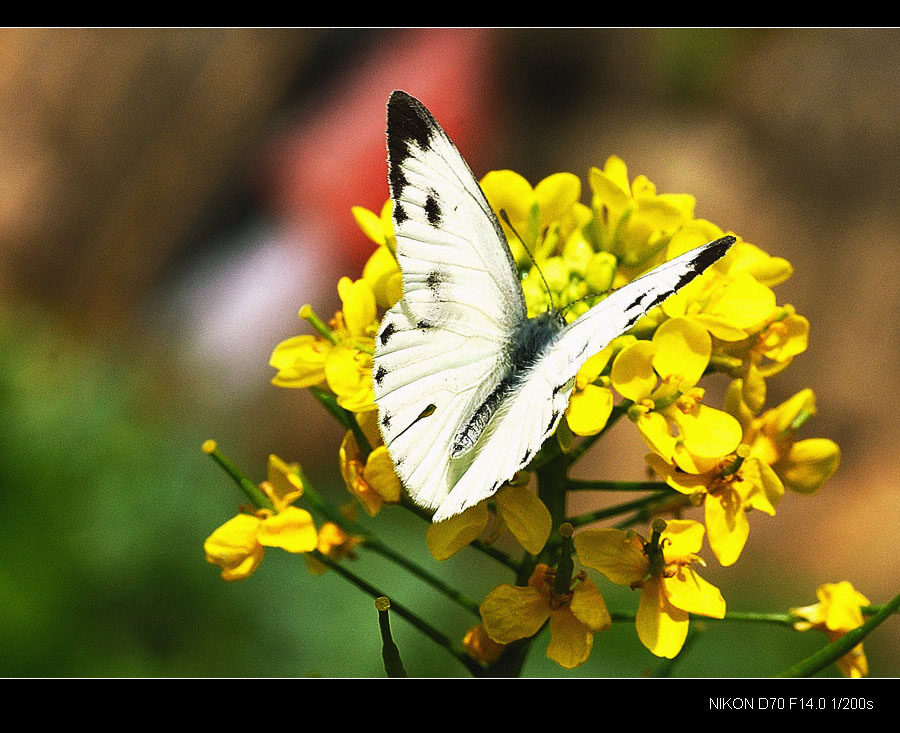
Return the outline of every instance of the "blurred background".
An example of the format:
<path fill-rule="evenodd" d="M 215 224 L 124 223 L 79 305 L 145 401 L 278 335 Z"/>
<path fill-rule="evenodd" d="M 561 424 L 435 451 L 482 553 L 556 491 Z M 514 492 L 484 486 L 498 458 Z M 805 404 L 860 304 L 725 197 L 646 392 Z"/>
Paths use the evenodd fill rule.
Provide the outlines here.
<path fill-rule="evenodd" d="M 819 411 L 801 437 L 832 437 L 844 451 L 841 469 L 814 498 L 787 494 L 775 518 L 753 515 L 749 543 L 737 565 L 722 570 L 712 557 L 703 576 L 720 587 L 733 610 L 776 610 L 813 603 L 818 584 L 848 579 L 875 604 L 897 593 L 900 497 L 897 466 L 898 358 L 898 79 L 900 36 L 897 30 L 343 30 L 40 30 L 0 30 L 0 676 L 382 676 L 376 614 L 371 600 L 333 574 L 311 578 L 301 560 L 273 550 L 251 579 L 227 585 L 204 559 L 202 541 L 235 512 L 242 496 L 199 448 L 210 437 L 257 481 L 263 478 L 268 453 L 299 461 L 325 493 L 344 501 L 336 457 L 341 433 L 306 392 L 273 388 L 267 359 L 277 342 L 307 330 L 295 313 L 307 301 L 326 318 L 339 307 L 335 284 L 340 275 L 356 276 L 372 249 L 349 213 L 355 203 L 378 211 L 387 197 L 383 109 L 391 89 L 404 88 L 427 104 L 458 144 L 478 177 L 495 168 L 513 168 L 534 183 L 557 170 L 578 173 L 587 191 L 587 170 L 615 153 L 665 191 L 695 194 L 697 213 L 794 264 L 797 272 L 775 292 L 812 321 L 810 349 L 769 385 L 771 407 L 807 386 L 816 392 Z M 748 625 L 709 624 L 675 669 L 676 675 L 772 675 L 823 645 L 825 637 Z M 371 524 L 381 536 L 476 598 L 509 577 L 471 549 L 439 566 L 424 550 L 424 524 L 395 508 Z M 596 638 L 590 662 L 570 673 L 545 660 L 540 640 L 523 672 L 529 675 L 641 675 L 659 666 L 626 623 Z M 377 558 L 365 556 L 356 570 L 452 635 L 461 637 L 472 620 Z M 411 675 L 466 676 L 464 668 L 396 616 L 394 634 Z M 643 448 L 632 431 L 616 429 L 585 469 L 599 478 L 642 478 Z M 890 619 L 865 642 L 874 677 L 900 674 L 898 620 Z M 610 607 L 635 607 L 633 593 L 602 584 Z"/>

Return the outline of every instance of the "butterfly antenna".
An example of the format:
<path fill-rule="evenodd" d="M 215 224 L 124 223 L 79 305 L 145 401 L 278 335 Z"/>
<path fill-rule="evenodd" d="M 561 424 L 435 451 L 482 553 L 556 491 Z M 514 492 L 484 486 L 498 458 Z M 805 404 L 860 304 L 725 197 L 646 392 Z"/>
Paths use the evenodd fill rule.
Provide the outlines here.
<path fill-rule="evenodd" d="M 611 288 L 600 292 L 593 291 L 582 297 L 570 302 L 563 307 L 562 310 L 563 316 L 570 308 L 579 303 L 585 301 L 611 293 L 615 289 Z"/>
<path fill-rule="evenodd" d="M 524 241 L 510 221 L 505 209 L 500 209 L 499 213 L 502 220 L 509 228 L 522 245 L 541 277 L 548 295 L 552 309 L 555 311 L 556 307 L 553 294 L 545 277 L 534 256 Z"/>

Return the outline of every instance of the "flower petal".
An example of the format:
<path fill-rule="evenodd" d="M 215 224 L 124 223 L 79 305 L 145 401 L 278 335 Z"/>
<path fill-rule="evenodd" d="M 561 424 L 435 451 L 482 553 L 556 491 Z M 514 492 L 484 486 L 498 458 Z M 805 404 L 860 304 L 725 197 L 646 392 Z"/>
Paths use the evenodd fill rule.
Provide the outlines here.
<path fill-rule="evenodd" d="M 666 562 L 672 562 L 677 559 L 694 554 L 700 550 L 705 530 L 702 523 L 692 520 L 680 520 L 675 519 L 666 521 L 666 527 L 661 536 L 666 540 L 664 550 Z"/>
<path fill-rule="evenodd" d="M 537 633 L 549 616 L 550 612 L 548 599 L 539 588 L 531 586 L 522 587 L 505 584 L 496 587 L 486 596 L 480 607 L 483 624 L 489 636 L 498 643 L 508 644 L 519 639 L 530 637 Z"/>
<path fill-rule="evenodd" d="M 376 300 L 371 284 L 364 279 L 353 281 L 349 278 L 343 276 L 338 283 L 338 292 L 343 304 L 342 311 L 345 324 L 352 337 L 366 336 L 367 328 L 376 322 Z"/>
<path fill-rule="evenodd" d="M 260 544 L 270 547 L 278 547 L 292 553 L 300 553 L 309 552 L 317 548 L 318 542 L 316 529 L 310 513 L 297 507 L 289 506 L 279 513 L 269 516 L 260 523 L 257 537 Z"/>
<path fill-rule="evenodd" d="M 614 360 L 611 371 L 611 382 L 613 387 L 626 398 L 636 402 L 648 397 L 656 386 L 658 378 L 652 364 L 653 356 L 657 347 L 652 342 L 639 340 L 621 350 Z"/>
<path fill-rule="evenodd" d="M 486 502 L 481 502 L 461 513 L 441 522 L 429 524 L 426 534 L 426 540 L 429 551 L 436 560 L 442 561 L 447 559 L 476 539 L 483 532 L 487 525 L 490 517 Z"/>
<path fill-rule="evenodd" d="M 599 590 L 590 578 L 586 578 L 574 587 L 569 607 L 576 618 L 593 633 L 603 631 L 611 627 L 611 618 L 605 602 Z"/>
<path fill-rule="evenodd" d="M 572 394 L 566 413 L 566 418 L 572 432 L 580 436 L 589 436 L 600 432 L 606 425 L 612 411 L 614 399 L 612 391 L 608 388 L 588 383 L 583 389 Z"/>
<path fill-rule="evenodd" d="M 655 370 L 663 378 L 677 376 L 681 383 L 682 390 L 697 384 L 709 363 L 712 350 L 712 340 L 705 328 L 688 318 L 672 318 L 661 325 L 654 335 L 652 341 L 657 348 L 653 356 L 652 363 Z"/>
<path fill-rule="evenodd" d="M 402 485 L 394 467 L 393 462 L 386 447 L 382 445 L 374 448 L 369 454 L 364 471 L 364 478 L 371 488 L 378 493 L 385 502 L 396 503 L 400 501 L 402 493 Z"/>
<path fill-rule="evenodd" d="M 581 196 L 581 181 L 578 176 L 571 173 L 561 172 L 549 176 L 540 181 L 534 188 L 533 194 L 540 208 L 541 223 L 545 226 L 566 216 Z"/>
<path fill-rule="evenodd" d="M 266 492 L 277 511 L 281 511 L 303 494 L 303 486 L 299 473 L 299 464 L 289 464 L 277 456 L 273 454 L 268 459 L 267 483 L 272 493 Z"/>
<path fill-rule="evenodd" d="M 384 231 L 379 215 L 362 206 L 352 206 L 351 212 L 361 230 L 369 239 L 377 244 L 382 245 L 386 243 Z"/>
<path fill-rule="evenodd" d="M 705 503 L 705 523 L 711 548 L 722 566 L 729 566 L 735 563 L 739 557 L 749 536 L 749 523 L 740 496 L 737 491 L 729 487 L 723 487 L 714 495 L 707 496 Z"/>
<path fill-rule="evenodd" d="M 574 536 L 573 543 L 581 565 L 597 570 L 605 575 L 612 582 L 623 585 L 628 585 L 642 580 L 648 569 L 648 563 L 641 538 L 632 532 L 609 528 L 583 531 Z"/>
<path fill-rule="evenodd" d="M 646 648 L 658 657 L 674 658 L 680 651 L 687 636 L 689 625 L 689 617 L 688 613 L 673 606 L 666 598 L 659 578 L 651 578 L 643 586 L 636 620 L 636 627 L 639 638 Z"/>
<path fill-rule="evenodd" d="M 496 496 L 497 507 L 507 527 L 526 551 L 534 555 L 539 554 L 548 540 L 552 527 L 552 519 L 549 511 L 541 500 L 524 486 L 509 486 L 500 490 Z"/>
<path fill-rule="evenodd" d="M 672 605 L 686 612 L 717 618 L 723 618 L 726 610 L 726 605 L 719 589 L 703 579 L 690 566 L 684 565 L 679 567 L 678 572 L 675 576 L 663 578 L 664 592 Z"/>
<path fill-rule="evenodd" d="M 695 412 L 689 413 L 674 411 L 675 419 L 682 434 L 685 449 L 697 456 L 711 458 L 725 456 L 735 451 L 742 439 L 743 431 L 739 422 L 730 414 L 699 403 Z"/>
<path fill-rule="evenodd" d="M 793 444 L 784 460 L 776 464 L 775 468 L 788 488 L 803 494 L 811 494 L 817 491 L 825 481 L 835 473 L 839 466 L 841 454 L 839 446 L 832 440 L 820 438 L 813 438 L 799 441 Z"/>
<path fill-rule="evenodd" d="M 283 387 L 304 388 L 321 384 L 325 381 L 325 363 L 333 345 L 312 335 L 302 335 L 287 339 L 277 345 L 270 358 L 269 365 L 278 370 L 278 374 L 271 380 L 274 385 Z"/>
<path fill-rule="evenodd" d="M 589 657 L 593 642 L 593 634 L 573 614 L 568 605 L 550 611 L 550 627 L 551 639 L 546 652 L 547 657 L 566 669 L 572 669 L 584 663 Z"/>
<path fill-rule="evenodd" d="M 255 516 L 246 514 L 238 514 L 215 530 L 203 545 L 208 562 L 219 565 L 222 569 L 221 577 L 227 581 L 239 580 L 250 576 L 262 560 L 265 550 L 257 541 L 257 533 L 261 520 Z"/>

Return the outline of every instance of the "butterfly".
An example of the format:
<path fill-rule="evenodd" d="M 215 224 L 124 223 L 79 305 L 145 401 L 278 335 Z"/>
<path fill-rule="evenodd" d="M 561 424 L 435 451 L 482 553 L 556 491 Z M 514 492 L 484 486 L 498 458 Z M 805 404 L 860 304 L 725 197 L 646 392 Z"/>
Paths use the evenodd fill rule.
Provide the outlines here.
<path fill-rule="evenodd" d="M 529 319 L 517 268 L 498 220 L 465 160 L 426 107 L 403 91 L 392 92 L 387 107 L 388 174 L 398 263 L 402 274 L 403 297 L 384 314 L 375 342 L 372 377 L 381 433 L 400 479 L 414 503 L 434 511 L 432 522 L 444 521 L 489 497 L 531 461 L 546 438 L 554 433 L 567 407 L 579 367 L 642 317 L 725 254 L 736 239 L 729 235 L 681 255 L 620 288 L 568 325 L 560 313 L 552 310 Z"/>

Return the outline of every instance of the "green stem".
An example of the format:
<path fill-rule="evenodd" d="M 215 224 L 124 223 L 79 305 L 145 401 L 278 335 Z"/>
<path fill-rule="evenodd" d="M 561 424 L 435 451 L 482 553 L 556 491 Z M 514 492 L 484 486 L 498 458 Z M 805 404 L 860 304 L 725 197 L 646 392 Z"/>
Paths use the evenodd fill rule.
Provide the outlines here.
<path fill-rule="evenodd" d="M 671 491 L 667 491 L 659 492 L 628 502 L 580 515 L 567 520 L 574 526 L 578 527 L 611 517 L 614 517 L 635 509 L 643 509 L 648 510 L 652 507 L 671 497 Z M 649 517 L 649 511 L 647 513 Z"/>
<path fill-rule="evenodd" d="M 558 529 L 566 520 L 566 473 L 569 464 L 566 456 L 561 454 L 537 470 L 537 478 L 538 496 L 551 514 L 551 526 Z M 554 558 L 549 554 L 559 546 L 558 542 L 548 542 L 548 546 L 542 551 L 540 561 L 549 564 L 554 564 Z"/>
<path fill-rule="evenodd" d="M 215 441 L 209 440 L 203 444 L 203 451 L 215 460 L 237 484 L 245 494 L 250 502 L 261 508 L 274 509 L 273 505 L 266 495 L 262 492 L 256 484 L 251 480 L 232 462 L 220 451 Z"/>
<path fill-rule="evenodd" d="M 666 495 L 662 492 L 656 496 L 661 500 L 657 503 L 650 503 L 637 511 L 630 517 L 615 525 L 616 529 L 628 529 L 636 524 L 649 521 L 655 513 L 666 511 L 672 511 L 690 505 L 690 497 L 676 492 L 672 492 Z"/>
<path fill-rule="evenodd" d="M 308 304 L 302 306 L 299 312 L 299 316 L 309 322 L 318 333 L 335 346 L 340 342 L 339 336 L 323 322 L 314 311 L 310 305 Z"/>
<path fill-rule="evenodd" d="M 857 645 L 863 641 L 866 636 L 900 608 L 900 593 L 888 603 L 884 605 L 870 618 L 860 626 L 849 631 L 838 639 L 779 674 L 778 677 L 810 677 L 836 661 L 849 652 Z"/>
<path fill-rule="evenodd" d="M 395 678 L 407 678 L 407 674 L 400 655 L 399 649 L 394 641 L 391 633 L 389 611 L 392 602 L 385 596 L 375 598 L 375 605 L 379 615 L 379 627 L 382 639 L 382 660 L 388 677 Z"/>
<path fill-rule="evenodd" d="M 444 648 L 467 668 L 474 675 L 479 676 L 483 674 L 483 668 L 465 652 L 464 646 L 454 641 L 419 617 L 404 606 L 392 600 L 391 609 L 409 622 L 436 643 Z M 343 566 L 318 551 L 313 551 L 312 555 L 319 561 L 363 591 L 373 598 L 377 599 L 387 595 Z"/>
<path fill-rule="evenodd" d="M 717 618 L 691 614 L 691 618 L 707 622 L 739 622 L 762 623 L 791 628 L 798 621 L 798 617 L 786 612 L 727 611 L 724 618 Z M 872 614 L 876 616 L 883 613 L 888 609 L 884 617 L 898 612 L 898 596 L 891 603 L 875 606 L 865 607 L 861 609 L 866 616 Z M 632 621 L 636 619 L 637 610 L 611 610 L 610 615 L 613 622 Z M 856 645 L 851 643 L 850 648 Z"/>
<path fill-rule="evenodd" d="M 666 482 L 656 481 L 627 481 L 587 480 L 567 479 L 566 488 L 571 491 L 609 491 L 626 492 L 659 491 L 667 488 Z"/>
<path fill-rule="evenodd" d="M 356 418 L 355 414 L 339 405 L 335 396 L 326 390 L 318 387 L 310 387 L 309 390 L 318 401 L 346 428 L 352 432 L 357 442 L 363 461 L 367 459 L 372 450 L 371 445 L 362 430 Z"/>

